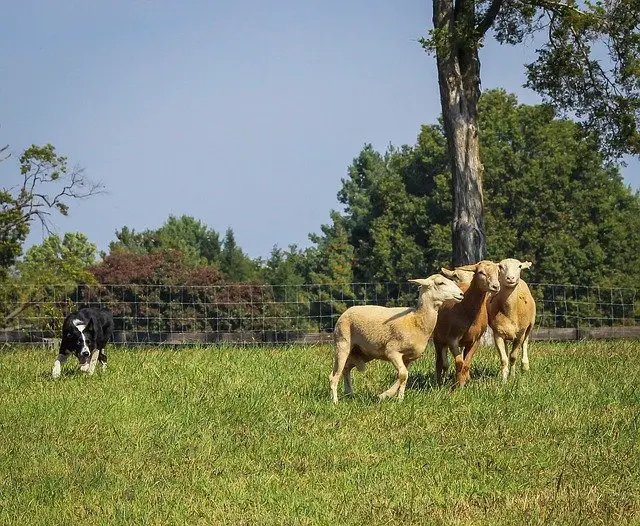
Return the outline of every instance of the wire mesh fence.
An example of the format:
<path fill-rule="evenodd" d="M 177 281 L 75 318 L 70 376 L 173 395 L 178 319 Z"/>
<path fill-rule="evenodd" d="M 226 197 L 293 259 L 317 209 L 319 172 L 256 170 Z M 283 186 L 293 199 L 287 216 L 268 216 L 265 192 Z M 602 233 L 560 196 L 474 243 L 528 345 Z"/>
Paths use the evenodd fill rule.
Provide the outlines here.
<path fill-rule="evenodd" d="M 5 291 L 2 297 L 10 299 L 7 314 L 0 330 L 0 341 L 16 341 L 35 342 L 57 337 L 65 314 L 83 306 L 101 307 L 110 310 L 114 314 L 116 343 L 212 343 L 217 342 L 260 343 L 316 342 L 329 340 L 331 332 L 339 315 L 352 305 L 373 304 L 388 306 L 415 305 L 418 289 L 408 283 L 348 283 L 350 284 L 288 285 L 229 284 L 210 286 L 152 285 L 104 285 L 80 286 L 46 285 L 38 289 Z M 539 337 L 560 338 L 640 336 L 640 302 L 637 289 L 611 288 L 533 283 L 530 287 L 537 304 L 537 327 Z"/>

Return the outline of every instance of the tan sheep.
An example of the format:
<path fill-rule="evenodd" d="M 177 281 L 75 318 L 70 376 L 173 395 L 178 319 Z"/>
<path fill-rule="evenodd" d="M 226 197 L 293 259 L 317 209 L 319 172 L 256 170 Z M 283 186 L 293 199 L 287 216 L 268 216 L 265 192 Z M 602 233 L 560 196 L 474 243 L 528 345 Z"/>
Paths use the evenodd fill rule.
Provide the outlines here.
<path fill-rule="evenodd" d="M 446 269 L 442 269 L 447 272 L 446 276 L 457 284 L 470 284 L 473 279 L 475 272 L 474 270 L 471 270 L 465 267 L 456 267 L 452 272 Z"/>
<path fill-rule="evenodd" d="M 531 262 L 521 262 L 516 259 L 508 258 L 499 262 L 499 272 L 501 288 L 500 292 L 491 298 L 488 308 L 489 324 L 493 331 L 494 341 L 500 355 L 503 380 L 507 380 L 510 374 L 515 376 L 515 366 L 520 349 L 522 349 L 522 367 L 524 371 L 529 370 L 528 343 L 530 334 L 535 322 L 536 306 L 527 284 L 520 277 L 521 270 L 531 268 Z M 511 351 L 507 360 L 505 340 L 513 342 Z"/>
<path fill-rule="evenodd" d="M 377 359 L 391 362 L 398 372 L 398 379 L 391 387 L 380 395 L 380 400 L 397 394 L 399 400 L 403 399 L 408 377 L 408 366 L 422 356 L 435 325 L 439 309 L 446 300 L 455 302 L 463 300 L 463 294 L 459 287 L 450 280 L 440 275 L 434 275 L 424 279 L 408 280 L 420 286 L 418 304 L 416 308 L 402 307 L 391 308 L 371 305 L 349 307 L 339 318 L 334 329 L 335 354 L 333 370 L 329 380 L 334 404 L 338 401 L 337 388 L 341 375 L 344 380 L 345 394 L 353 394 L 350 374 L 353 366 L 364 372 L 366 362 Z"/>
<path fill-rule="evenodd" d="M 440 310 L 433 334 L 433 339 L 436 350 L 436 375 L 438 382 L 442 382 L 448 366 L 448 349 L 454 355 L 456 369 L 456 385 L 462 386 L 470 379 L 470 366 L 473 356 L 488 325 L 487 303 L 490 295 L 497 293 L 500 288 L 498 269 L 498 264 L 485 260 L 476 264 L 459 267 L 454 270 L 441 269 L 442 274 L 451 279 L 460 279 L 460 272 L 473 272 L 473 278 L 470 284 L 460 283 L 459 287 L 464 291 L 464 299 L 459 303 L 446 302 Z"/>

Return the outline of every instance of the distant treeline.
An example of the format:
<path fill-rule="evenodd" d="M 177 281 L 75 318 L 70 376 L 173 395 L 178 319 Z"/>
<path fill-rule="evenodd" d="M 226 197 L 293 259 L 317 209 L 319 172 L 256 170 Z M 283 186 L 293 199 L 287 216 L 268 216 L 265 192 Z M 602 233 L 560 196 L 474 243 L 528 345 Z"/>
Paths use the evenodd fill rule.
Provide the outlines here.
<path fill-rule="evenodd" d="M 351 283 L 404 283 L 409 278 L 424 277 L 450 264 L 452 203 L 446 141 L 440 123 L 422 127 L 414 146 L 390 147 L 383 153 L 366 144 L 347 170 L 337 196 L 340 209 L 329 212 L 330 221 L 310 237 L 311 246 L 303 249 L 293 245 L 286 248 L 274 247 L 268 259 L 251 259 L 236 243 L 232 228 L 222 236 L 214 229 L 189 216 L 171 217 L 157 229 L 138 232 L 125 225 L 117 233 L 107 252 L 98 257 L 95 245 L 82 233 L 54 235 L 26 251 L 22 259 L 5 257 L 0 286 L 0 318 L 5 329 L 12 327 L 36 308 L 42 317 L 58 315 L 59 306 L 46 313 L 52 286 L 67 288 L 68 298 L 77 297 L 79 285 L 117 284 L 128 301 L 163 317 L 173 304 L 156 291 L 154 297 L 140 297 L 135 286 L 205 286 L 244 283 L 233 294 L 258 296 L 262 285 L 274 285 L 269 303 L 276 313 L 266 318 L 296 318 L 296 303 L 279 296 L 302 284 L 320 286 L 317 307 L 340 313 L 357 294 Z M 551 108 L 544 105 L 519 105 L 515 97 L 500 90 L 489 90 L 482 95 L 480 112 L 488 259 L 514 257 L 533 262 L 526 281 L 550 284 L 635 289 L 640 281 L 640 196 L 624 184 L 618 167 L 604 163 L 593 143 L 582 137 L 575 122 L 556 118 Z M 394 302 L 415 302 L 413 290 L 398 288 Z M 193 307 L 212 302 L 192 298 Z M 116 298 L 102 297 L 105 302 L 115 304 Z M 241 318 L 220 313 L 221 319 Z M 593 303 L 594 316 L 600 307 Z"/>

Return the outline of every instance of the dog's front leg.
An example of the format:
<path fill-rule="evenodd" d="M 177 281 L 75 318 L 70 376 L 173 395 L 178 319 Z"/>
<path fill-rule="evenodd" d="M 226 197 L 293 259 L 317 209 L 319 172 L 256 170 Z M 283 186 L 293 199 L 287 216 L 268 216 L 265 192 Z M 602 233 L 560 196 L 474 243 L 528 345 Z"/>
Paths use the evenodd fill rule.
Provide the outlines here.
<path fill-rule="evenodd" d="M 99 354 L 99 350 L 97 349 L 93 351 L 92 352 L 91 357 L 88 366 L 87 371 L 90 376 L 94 373 L 96 365 L 98 360 Z"/>
<path fill-rule="evenodd" d="M 64 354 L 60 353 L 57 357 L 56 362 L 55 360 L 52 372 L 52 378 L 56 378 L 60 377 L 62 364 L 64 364 L 68 358 L 69 356 L 68 354 Z"/>

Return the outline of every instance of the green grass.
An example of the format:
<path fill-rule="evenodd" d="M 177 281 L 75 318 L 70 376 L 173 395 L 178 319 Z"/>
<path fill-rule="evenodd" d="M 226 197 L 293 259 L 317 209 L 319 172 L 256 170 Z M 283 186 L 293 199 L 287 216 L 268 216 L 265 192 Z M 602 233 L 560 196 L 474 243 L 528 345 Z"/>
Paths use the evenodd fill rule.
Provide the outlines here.
<path fill-rule="evenodd" d="M 498 360 L 492 348 L 481 349 L 474 360 L 473 380 L 466 389 L 453 392 L 433 386 L 433 350 L 412 366 L 405 400 L 378 402 L 376 396 L 395 380 L 390 364 L 374 361 L 364 374 L 354 373 L 355 396 L 332 406 L 327 382 L 332 358 L 331 347 L 151 349 L 110 349 L 110 369 L 91 378 L 77 373 L 71 359 L 59 381 L 49 378 L 55 352 L 13 347 L 0 352 L 0 525 L 70 524 L 354 524 L 640 524 L 640 341 L 531 345 L 531 371 L 504 385 L 498 378 Z"/>

